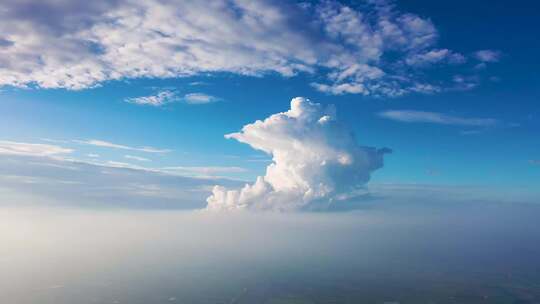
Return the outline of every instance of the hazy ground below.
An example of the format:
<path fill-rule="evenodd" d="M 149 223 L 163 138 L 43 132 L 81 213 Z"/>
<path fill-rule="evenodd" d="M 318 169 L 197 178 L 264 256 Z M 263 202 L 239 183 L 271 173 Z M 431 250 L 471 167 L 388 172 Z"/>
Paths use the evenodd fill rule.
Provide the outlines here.
<path fill-rule="evenodd" d="M 373 206 L 364 210 L 342 213 L 265 214 L 218 214 L 196 211 L 101 210 L 29 207 L 0 209 L 0 297 L 3 303 L 15 304 L 154 303 L 539 303 L 540 296 L 540 205 L 477 203 L 446 204 L 428 203 Z"/>

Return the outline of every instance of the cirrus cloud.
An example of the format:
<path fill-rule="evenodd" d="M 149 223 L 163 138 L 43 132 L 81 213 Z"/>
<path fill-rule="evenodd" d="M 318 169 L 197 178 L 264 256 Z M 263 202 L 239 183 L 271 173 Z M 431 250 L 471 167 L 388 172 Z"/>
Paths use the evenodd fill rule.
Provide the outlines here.
<path fill-rule="evenodd" d="M 137 151 L 151 153 L 167 153 L 172 151 L 168 149 L 162 149 L 151 147 L 133 147 L 114 143 L 106 141 L 94 139 L 88 140 L 74 140 L 73 142 L 80 144 L 89 145 L 106 148 Z"/>
<path fill-rule="evenodd" d="M 379 116 L 388 119 L 401 122 L 412 123 L 429 123 L 449 125 L 471 126 L 482 127 L 490 127 L 499 124 L 498 120 L 491 118 L 467 118 L 449 115 L 443 113 L 411 110 L 390 110 L 379 113 Z"/>
<path fill-rule="evenodd" d="M 68 154 L 74 151 L 73 149 L 65 148 L 60 146 L 47 144 L 43 144 L 29 143 L 9 141 L 0 140 L 0 154 L 14 155 L 35 156 L 53 156 L 57 155 Z"/>

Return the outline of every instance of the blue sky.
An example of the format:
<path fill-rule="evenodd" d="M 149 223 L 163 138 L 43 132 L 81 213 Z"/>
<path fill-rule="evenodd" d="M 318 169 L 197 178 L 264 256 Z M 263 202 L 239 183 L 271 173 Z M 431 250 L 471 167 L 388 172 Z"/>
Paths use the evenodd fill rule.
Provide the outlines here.
<path fill-rule="evenodd" d="M 139 6 L 145 15 L 130 11 L 126 0 L 115 4 L 85 4 L 69 5 L 65 2 L 26 2 L 8 1 L 0 22 L 0 98 L 0 154 L 3 158 L 44 156 L 39 153 L 4 152 L 19 144 L 43 144 L 40 148 L 60 147 L 71 151 L 46 155 L 103 166 L 128 167 L 135 170 L 158 169 L 168 174 L 192 177 L 221 178 L 250 181 L 263 174 L 272 157 L 223 135 L 238 131 L 245 125 L 289 109 L 292 97 L 302 96 L 323 105 L 335 104 L 339 121 L 347 125 L 361 145 L 392 148 L 393 153 L 385 156 L 385 166 L 373 173 L 371 184 L 410 184 L 484 187 L 488 191 L 521 191 L 534 196 L 540 179 L 539 68 L 539 7 L 531 2 L 517 2 L 510 7 L 502 1 L 397 1 L 393 2 L 329 1 L 298 3 L 275 1 L 215 1 L 206 8 L 199 3 L 166 1 L 161 8 L 157 2 Z M 46 20 L 36 8 L 41 5 L 52 14 L 62 13 L 72 17 L 61 21 Z M 171 7 L 183 12 L 168 16 Z"/>

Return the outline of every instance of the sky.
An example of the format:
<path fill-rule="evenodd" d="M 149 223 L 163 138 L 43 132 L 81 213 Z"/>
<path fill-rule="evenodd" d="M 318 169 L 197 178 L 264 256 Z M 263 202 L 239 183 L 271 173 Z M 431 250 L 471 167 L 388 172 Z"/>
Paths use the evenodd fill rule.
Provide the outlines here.
<path fill-rule="evenodd" d="M 6 205 L 32 200 L 95 205 L 168 208 L 203 208 L 220 209 L 255 208 L 284 210 L 335 206 L 333 202 L 378 197 L 443 197 L 449 194 L 470 201 L 480 197 L 508 201 L 538 201 L 540 175 L 539 106 L 540 91 L 538 30 L 540 6 L 532 1 L 516 1 L 509 7 L 506 1 L 261 1 L 128 1 L 6 1 L 0 11 L 0 192 Z"/>

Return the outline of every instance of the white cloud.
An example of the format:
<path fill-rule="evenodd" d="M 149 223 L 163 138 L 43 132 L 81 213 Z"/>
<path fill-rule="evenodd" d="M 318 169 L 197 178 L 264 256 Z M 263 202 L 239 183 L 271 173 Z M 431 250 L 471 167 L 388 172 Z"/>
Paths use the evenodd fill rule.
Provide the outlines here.
<path fill-rule="evenodd" d="M 243 173 L 248 171 L 244 168 L 235 166 L 175 166 L 169 167 L 160 168 L 161 171 L 166 172 L 172 174 L 179 174 L 183 176 L 211 177 L 218 177 L 224 174 L 228 174 Z"/>
<path fill-rule="evenodd" d="M 126 155 L 124 156 L 126 159 L 130 159 L 138 161 L 147 162 L 151 161 L 152 160 L 143 157 L 130 155 Z"/>
<path fill-rule="evenodd" d="M 477 75 L 476 77 L 475 75 L 471 76 L 455 75 L 451 78 L 454 83 L 455 84 L 451 87 L 447 88 L 447 90 L 452 91 L 450 90 L 459 91 L 467 91 L 473 89 L 479 85 L 480 80 Z"/>
<path fill-rule="evenodd" d="M 115 149 L 128 150 L 144 152 L 151 153 L 167 153 L 172 151 L 168 149 L 160 149 L 152 147 L 134 147 L 118 144 L 112 143 L 107 141 L 92 139 L 90 140 L 74 140 L 74 142 L 81 144 L 90 145 L 107 148 Z"/>
<path fill-rule="evenodd" d="M 190 82 L 189 85 L 192 86 L 203 86 L 208 84 L 208 83 L 201 81 L 193 81 L 195 82 Z"/>
<path fill-rule="evenodd" d="M 41 138 L 40 140 L 45 142 L 56 143 L 68 143 L 68 141 L 64 140 L 53 139 L 47 138 Z"/>
<path fill-rule="evenodd" d="M 424 67 L 436 64 L 446 63 L 449 64 L 463 64 L 466 60 L 464 56 L 458 53 L 456 53 L 448 49 L 435 49 L 424 53 L 420 53 L 412 54 L 405 59 L 406 64 L 417 67 Z"/>
<path fill-rule="evenodd" d="M 126 102 L 142 105 L 156 106 L 156 107 L 165 105 L 166 104 L 178 100 L 178 97 L 175 92 L 169 90 L 161 91 L 154 95 L 138 97 L 130 98 L 125 99 Z"/>
<path fill-rule="evenodd" d="M 0 156 L 11 157 L 9 156 L 39 157 L 39 159 L 34 159 L 27 161 L 29 165 L 41 167 L 45 166 L 53 168 L 74 170 L 78 170 L 77 166 L 82 165 L 95 166 L 105 168 L 121 168 L 147 172 L 154 174 L 160 174 L 209 179 L 218 178 L 223 178 L 230 179 L 234 177 L 238 181 L 238 174 L 247 172 L 248 170 L 244 168 L 235 166 L 181 166 L 159 167 L 152 167 L 119 161 L 102 159 L 99 154 L 92 153 L 84 154 L 85 158 L 80 159 L 65 155 L 71 153 L 75 150 L 54 145 L 46 144 L 27 143 L 8 141 L 0 141 Z M 156 153 L 164 153 L 171 150 L 162 150 L 150 147 L 136 148 L 98 140 L 89 140 L 87 141 L 73 141 L 82 144 L 87 144 L 102 147 L 116 149 Z M 147 158 L 134 155 L 126 154 L 123 158 L 136 161 L 148 163 L 153 161 Z M 0 157 L 0 165 L 2 160 Z"/>
<path fill-rule="evenodd" d="M 18 155 L 35 156 L 52 156 L 62 154 L 68 154 L 74 151 L 68 148 L 64 148 L 56 145 L 43 144 L 27 143 L 20 142 L 6 141 L 0 140 L 0 154 Z"/>
<path fill-rule="evenodd" d="M 496 62 L 500 61 L 501 55 L 502 55 L 500 51 L 494 50 L 480 50 L 476 52 L 475 51 L 474 55 L 477 60 L 484 62 Z"/>
<path fill-rule="evenodd" d="M 412 91 L 426 94 L 430 94 L 439 92 L 443 89 L 442 88 L 436 85 L 429 84 L 423 83 L 414 83 L 412 87 L 409 89 Z"/>
<path fill-rule="evenodd" d="M 409 110 L 390 110 L 379 113 L 380 116 L 384 118 L 407 123 L 429 123 L 451 125 L 471 126 L 488 127 L 497 125 L 500 121 L 490 118 L 466 118 L 444 114 L 442 113 L 421 111 Z"/>
<path fill-rule="evenodd" d="M 54 88 L 82 89 L 99 85 L 105 81 L 140 77 L 161 78 L 180 77 L 224 72 L 253 76 L 275 73 L 290 77 L 300 73 L 321 74 L 315 87 L 331 94 L 353 94 L 397 96 L 412 92 L 414 84 L 427 82 L 423 74 L 405 70 L 398 63 L 434 48 L 438 38 L 438 31 L 430 20 L 413 14 L 398 11 L 394 4 L 383 1 L 370 2 L 353 8 L 334 0 L 298 3 L 285 1 L 243 0 L 187 1 L 163 0 L 137 1 L 133 0 L 101 1 L 5 0 L 0 13 L 0 65 L 2 69 L 0 85 L 27 86 Z M 161 95 L 131 98 L 131 102 L 149 105 L 161 105 L 172 97 L 170 92 L 161 92 Z M 449 50 L 450 57 L 457 58 L 457 53 Z"/>
<path fill-rule="evenodd" d="M 135 170 L 148 171 L 150 172 L 154 170 L 147 168 L 132 164 L 123 162 L 115 161 L 111 161 L 109 160 L 102 164 L 99 164 L 107 167 L 118 168 L 134 169 Z"/>
<path fill-rule="evenodd" d="M 111 161 L 97 162 L 84 161 L 55 157 L 43 157 L 38 153 L 37 155 L 7 154 L 0 153 L 0 190 L 6 190 L 14 195 L 15 199 L 9 199 L 4 194 L 0 202 L 0 206 L 17 203 L 17 208 L 26 201 L 18 198 L 29 198 L 42 206 L 47 203 L 74 206 L 99 206 L 135 208 L 184 208 L 195 209 L 204 207 L 204 201 L 214 184 L 219 184 L 238 187 L 239 183 L 230 179 L 209 177 L 201 178 L 183 176 L 179 174 L 171 174 L 159 169 L 146 168 L 127 163 Z M 33 191 L 27 191 L 30 183 Z"/>
<path fill-rule="evenodd" d="M 273 162 L 267 167 L 265 176 L 259 176 L 254 184 L 247 184 L 240 190 L 229 190 L 220 186 L 214 187 L 212 196 L 207 199 L 209 210 L 228 210 L 245 209 L 268 210 L 295 210 L 303 208 L 322 208 L 354 197 L 364 190 L 365 183 L 369 180 L 371 172 L 383 166 L 383 154 L 389 152 L 388 149 L 377 149 L 358 145 L 355 138 L 350 131 L 336 120 L 335 110 L 333 106 L 326 107 L 299 97 L 291 100 L 291 109 L 286 112 L 275 114 L 262 121 L 257 121 L 243 127 L 241 132 L 226 135 L 226 138 L 235 139 L 272 156 Z"/>
<path fill-rule="evenodd" d="M 202 93 L 189 93 L 191 94 L 186 94 L 183 98 L 184 101 L 189 104 L 206 104 L 216 102 L 222 99 L 220 99 L 220 98 Z"/>

